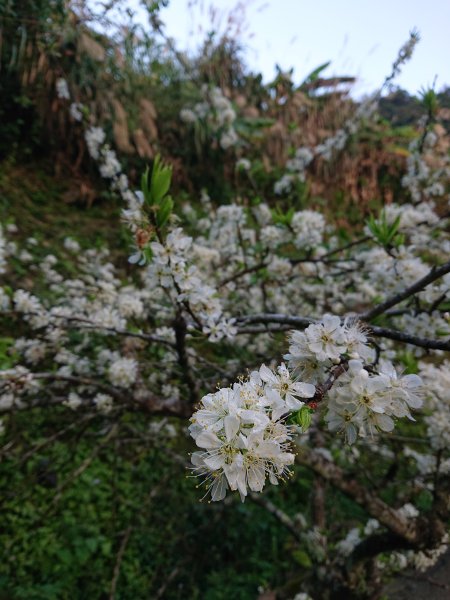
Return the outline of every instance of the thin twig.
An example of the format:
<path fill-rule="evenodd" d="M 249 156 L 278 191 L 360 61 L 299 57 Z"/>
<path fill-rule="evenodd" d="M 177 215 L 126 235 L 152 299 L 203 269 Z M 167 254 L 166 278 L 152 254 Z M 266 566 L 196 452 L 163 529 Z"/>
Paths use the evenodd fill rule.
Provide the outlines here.
<path fill-rule="evenodd" d="M 47 514 L 60 500 L 63 492 L 67 487 L 71 483 L 80 476 L 83 472 L 87 470 L 93 461 L 101 451 L 119 431 L 119 425 L 116 423 L 112 425 L 109 431 L 99 444 L 94 449 L 90 455 L 74 470 L 58 488 L 54 497 L 46 513 Z"/>
<path fill-rule="evenodd" d="M 19 464 L 22 465 L 30 459 L 33 455 L 41 450 L 73 429 L 86 422 L 88 422 L 98 417 L 98 413 L 85 415 L 80 419 L 77 420 L 66 427 L 56 432 L 56 433 L 39 443 L 34 445 L 29 451 L 22 456 Z"/>
<path fill-rule="evenodd" d="M 53 381 L 63 381 L 79 385 L 83 385 L 97 388 L 114 397 L 115 399 L 123 401 L 125 398 L 124 394 L 112 386 L 90 378 L 80 376 L 64 375 L 58 373 L 40 372 L 36 373 L 33 373 L 33 378 L 37 379 Z"/>
<path fill-rule="evenodd" d="M 222 280 L 218 285 L 219 288 L 224 286 L 229 283 L 235 281 L 240 278 L 248 274 L 256 272 L 268 266 L 267 263 L 259 263 L 259 264 L 249 267 L 237 272 L 237 273 Z"/>
<path fill-rule="evenodd" d="M 134 527 L 130 526 L 125 530 L 119 549 L 117 556 L 112 579 L 111 584 L 111 589 L 110 593 L 109 600 L 115 600 L 117 584 L 120 572 L 120 568 L 126 548 L 132 532 L 133 528 Z"/>
<path fill-rule="evenodd" d="M 140 332 L 133 332 L 112 327 L 104 326 L 84 317 L 57 315 L 48 312 L 49 319 L 58 319 L 70 323 L 80 323 L 80 326 L 75 328 L 82 330 L 83 329 L 97 331 L 104 331 L 127 337 L 131 337 L 162 344 L 175 348 L 175 343 L 156 335 Z M 24 316 L 42 316 L 37 312 L 31 312 L 23 313 L 11 310 L 2 312 L 2 315 Z M 68 329 L 76 327 L 74 326 L 67 326 Z"/>
<path fill-rule="evenodd" d="M 300 533 L 299 528 L 295 523 L 285 512 L 275 505 L 268 499 L 263 494 L 257 493 L 252 493 L 248 496 L 252 501 L 261 506 L 281 523 L 294 537 L 297 541 L 301 542 L 301 537 Z"/>
<path fill-rule="evenodd" d="M 241 324 L 248 323 L 278 323 L 284 325 L 290 325 L 302 328 L 309 326 L 311 324 L 316 322 L 316 319 L 305 317 L 292 316 L 276 313 L 260 313 L 260 314 L 240 316 L 236 318 L 236 322 Z"/>
<path fill-rule="evenodd" d="M 372 240 L 371 236 L 366 236 L 364 237 L 359 239 L 351 242 L 345 245 L 328 252 L 326 254 L 322 255 L 321 259 L 327 258 L 341 252 L 353 247 L 364 243 L 368 241 Z"/>

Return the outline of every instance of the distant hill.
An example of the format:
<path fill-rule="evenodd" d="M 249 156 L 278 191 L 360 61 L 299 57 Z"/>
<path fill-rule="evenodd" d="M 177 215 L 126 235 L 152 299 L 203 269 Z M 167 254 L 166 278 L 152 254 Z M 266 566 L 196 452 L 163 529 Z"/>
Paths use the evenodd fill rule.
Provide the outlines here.
<path fill-rule="evenodd" d="M 400 89 L 396 89 L 387 96 L 384 97 L 380 100 L 379 107 L 380 114 L 394 126 L 415 125 L 423 114 L 423 107 L 419 96 L 410 94 L 406 90 Z M 441 109 L 441 117 L 447 130 L 450 131 L 450 87 L 447 87 L 437 94 L 438 101 Z"/>

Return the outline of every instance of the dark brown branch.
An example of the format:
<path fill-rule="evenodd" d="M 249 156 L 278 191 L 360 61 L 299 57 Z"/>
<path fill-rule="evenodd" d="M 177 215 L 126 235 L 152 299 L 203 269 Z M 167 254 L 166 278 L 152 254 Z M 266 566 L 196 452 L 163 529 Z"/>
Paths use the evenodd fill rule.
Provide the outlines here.
<path fill-rule="evenodd" d="M 117 400 L 124 401 L 125 397 L 124 392 L 118 390 L 114 387 L 91 378 L 81 376 L 63 375 L 56 373 L 40 372 L 42 373 L 32 373 L 33 379 L 52 381 L 63 381 L 69 383 L 73 383 L 77 385 L 83 385 L 96 388 L 110 395 Z"/>
<path fill-rule="evenodd" d="M 293 327 L 279 325 L 281 326 L 268 324 L 264 326 L 258 326 L 239 328 L 237 332 L 239 334 L 254 334 L 271 333 L 275 333 L 291 331 Z"/>
<path fill-rule="evenodd" d="M 314 451 L 308 451 L 302 447 L 296 457 L 296 462 L 311 469 L 328 481 L 335 487 L 361 506 L 373 517 L 395 534 L 404 539 L 411 544 L 417 544 L 421 537 L 420 533 L 415 520 L 410 520 L 406 519 L 397 511 L 388 505 L 372 492 L 361 485 L 355 480 L 349 479 L 347 474 L 339 467 L 333 463 L 327 460 L 321 455 Z"/>
<path fill-rule="evenodd" d="M 354 549 L 350 557 L 352 562 L 360 561 L 375 557 L 382 553 L 403 550 L 413 549 L 415 545 L 413 545 L 402 537 L 395 534 L 389 531 L 384 533 L 371 535 L 358 544 Z"/>
<path fill-rule="evenodd" d="M 237 322 L 245 324 L 248 323 L 259 323 L 266 324 L 266 327 L 239 327 L 238 334 L 248 334 L 289 331 L 293 327 L 304 328 L 317 321 L 307 317 L 301 317 L 272 313 L 267 313 L 238 317 Z M 448 351 L 450 350 L 450 341 L 423 338 L 405 333 L 397 330 L 376 326 L 370 325 L 366 327 L 374 337 L 382 337 L 428 349 L 434 349 Z M 270 324 L 278 324 L 278 326 L 271 327 Z"/>
<path fill-rule="evenodd" d="M 146 395 L 141 395 L 137 401 L 129 391 L 117 389 L 100 381 L 86 377 L 70 375 L 62 375 L 57 373 L 44 372 L 40 373 L 33 373 L 33 378 L 41 380 L 71 383 L 75 385 L 82 385 L 98 389 L 110 395 L 119 403 L 124 406 L 129 410 L 140 411 L 153 415 L 168 416 L 172 416 L 180 418 L 189 418 L 192 413 L 192 407 L 188 404 L 179 400 L 175 400 L 164 398 L 160 398 L 147 391 Z M 4 410 L 0 412 L 11 412 L 17 410 L 29 410 L 34 408 L 50 406 L 61 405 L 68 398 L 60 397 L 43 398 L 33 399 L 19 407 L 14 405 L 9 409 Z M 37 391 L 42 393 L 42 389 Z"/>
<path fill-rule="evenodd" d="M 70 325 L 66 328 L 72 328 L 103 331 L 113 333 L 121 336 L 137 338 L 143 340 L 167 345 L 173 348 L 175 347 L 175 343 L 155 335 L 141 332 L 135 332 L 104 326 L 84 317 L 56 315 L 51 313 L 46 313 L 49 317 L 50 321 L 53 319 L 57 319 L 70 323 L 80 323 L 80 327 L 70 326 Z M 1 314 L 9 316 L 9 315 L 26 317 L 27 316 L 39 316 L 39 313 L 33 312 L 22 313 L 17 311 L 5 311 Z"/>
<path fill-rule="evenodd" d="M 373 326 L 369 325 L 369 331 L 373 336 L 386 338 L 428 349 L 432 349 L 450 351 L 450 341 L 438 340 L 422 338 L 399 331 L 377 326 Z"/>
<path fill-rule="evenodd" d="M 253 273 L 258 271 L 268 266 L 266 263 L 259 263 L 259 264 L 249 267 L 237 272 L 237 273 L 222 280 L 218 285 L 219 288 L 224 286 L 229 283 L 235 281 L 241 277 L 245 276 L 247 274 Z"/>
<path fill-rule="evenodd" d="M 316 386 L 316 391 L 314 396 L 310 402 L 321 402 L 327 392 L 331 389 L 335 382 L 341 375 L 347 371 L 348 367 L 348 361 L 344 361 L 332 368 L 326 381 L 323 383 Z"/>
<path fill-rule="evenodd" d="M 321 257 L 322 259 L 327 258 L 341 252 L 353 247 L 364 243 L 372 239 L 371 236 L 366 236 L 364 237 L 337 248 L 333 250 L 328 252 Z"/>
<path fill-rule="evenodd" d="M 180 312 L 174 322 L 174 326 L 176 342 L 176 348 L 179 363 L 189 390 L 189 394 L 190 404 L 193 406 L 199 401 L 199 392 L 197 382 L 193 377 L 186 349 L 186 341 L 187 327 L 186 322 Z"/>
<path fill-rule="evenodd" d="M 241 316 L 236 318 L 237 323 L 241 324 L 252 323 L 264 323 L 268 324 L 273 323 L 278 323 L 284 325 L 289 325 L 295 327 L 303 328 L 308 326 L 311 324 L 316 322 L 316 320 L 308 317 L 303 317 L 291 316 L 275 313 L 260 314 Z"/>
<path fill-rule="evenodd" d="M 415 294 L 421 291 L 430 284 L 450 272 L 450 261 L 438 267 L 433 267 L 428 274 L 401 292 L 392 296 L 372 309 L 360 315 L 361 320 L 369 321 L 386 312 L 390 308 L 409 298 Z"/>
<path fill-rule="evenodd" d="M 343 263 L 354 263 L 358 262 L 354 258 L 330 259 L 320 257 L 318 258 L 310 258 L 304 257 L 306 258 L 297 258 L 289 259 L 289 261 L 292 265 L 305 264 L 312 264 L 335 265 L 339 265 Z M 356 269 L 352 269 L 349 271 L 341 271 L 345 273 L 348 272 L 352 272 Z"/>

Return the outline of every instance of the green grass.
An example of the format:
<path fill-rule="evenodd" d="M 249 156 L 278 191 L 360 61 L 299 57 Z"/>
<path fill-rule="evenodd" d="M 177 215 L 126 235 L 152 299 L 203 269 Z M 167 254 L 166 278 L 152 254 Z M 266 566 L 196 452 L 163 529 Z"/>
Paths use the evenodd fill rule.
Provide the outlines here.
<path fill-rule="evenodd" d="M 74 180 L 71 174 L 55 176 L 54 165 L 48 162 L 24 164 L 17 164 L 11 160 L 6 160 L 0 166 L 0 219 L 2 223 L 14 222 L 18 228 L 18 233 L 15 239 L 22 240 L 30 236 L 34 237 L 39 241 L 43 253 L 56 252 L 66 236 L 74 236 L 84 248 L 98 247 L 106 243 L 112 249 L 123 249 L 125 237 L 120 222 L 120 204 L 118 199 L 105 192 L 98 191 L 90 207 L 86 201 L 73 202 L 63 198 L 72 187 L 79 188 L 81 198 L 83 180 Z M 86 182 L 91 189 L 92 183 Z"/>

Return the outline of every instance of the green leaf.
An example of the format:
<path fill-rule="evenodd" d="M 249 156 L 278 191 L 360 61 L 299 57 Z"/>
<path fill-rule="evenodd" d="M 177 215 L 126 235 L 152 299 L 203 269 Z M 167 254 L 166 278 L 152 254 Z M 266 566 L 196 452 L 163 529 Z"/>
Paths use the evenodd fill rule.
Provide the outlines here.
<path fill-rule="evenodd" d="M 434 89 L 430 88 L 428 89 L 424 88 L 419 92 L 423 105 L 429 114 L 434 116 L 437 112 L 439 107 L 438 99 Z"/>
<path fill-rule="evenodd" d="M 271 211 L 273 220 L 275 224 L 290 225 L 295 211 L 294 207 L 292 207 L 284 213 L 279 207 L 277 207 Z"/>
<path fill-rule="evenodd" d="M 399 359 L 403 364 L 405 368 L 405 374 L 417 374 L 419 371 L 418 363 L 417 359 L 411 351 L 404 351 L 403 353 L 399 353 L 398 356 Z"/>
<path fill-rule="evenodd" d="M 158 205 L 167 193 L 170 187 L 172 174 L 172 168 L 163 164 L 160 155 L 157 155 L 154 162 L 152 173 L 150 190 L 151 192 L 151 197 L 153 205 Z"/>
<path fill-rule="evenodd" d="M 385 212 L 383 209 L 376 220 L 373 215 L 370 216 L 366 223 L 375 240 L 382 246 L 390 246 L 394 245 L 398 247 L 400 245 L 404 242 L 404 238 L 403 234 L 398 234 L 398 230 L 400 223 L 400 215 L 398 215 L 392 223 L 388 223 Z"/>
<path fill-rule="evenodd" d="M 162 227 L 165 225 L 169 218 L 173 209 L 174 204 L 171 196 L 166 196 L 163 200 L 159 209 L 156 216 L 156 222 L 158 227 Z"/>
<path fill-rule="evenodd" d="M 311 424 L 312 420 L 312 410 L 307 406 L 303 406 L 300 410 L 293 414 L 289 422 L 298 424 L 302 429 L 305 433 L 309 428 Z"/>
<path fill-rule="evenodd" d="M 145 204 L 150 205 L 152 204 L 150 190 L 149 191 L 148 179 L 149 173 L 149 169 L 148 166 L 143 174 L 142 173 L 141 180 L 141 189 L 144 196 L 144 198 Z"/>
<path fill-rule="evenodd" d="M 294 550 L 292 553 L 294 559 L 298 564 L 304 568 L 308 568 L 312 566 L 312 562 L 308 554 L 303 550 L 298 549 L 300 550 Z"/>
<path fill-rule="evenodd" d="M 153 254 L 152 250 L 150 246 L 146 246 L 142 251 L 147 263 L 151 262 L 152 258 L 153 258 Z"/>
<path fill-rule="evenodd" d="M 324 71 L 331 63 L 331 61 L 327 61 L 319 66 L 310 73 L 304 80 L 299 87 L 301 88 L 304 86 L 317 80 L 322 71 Z"/>

